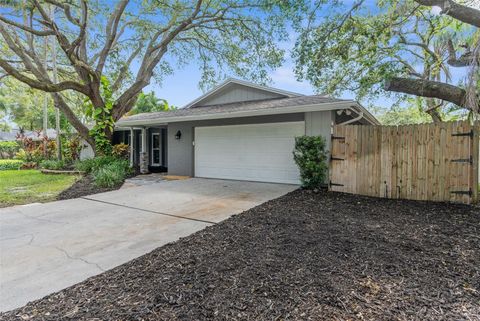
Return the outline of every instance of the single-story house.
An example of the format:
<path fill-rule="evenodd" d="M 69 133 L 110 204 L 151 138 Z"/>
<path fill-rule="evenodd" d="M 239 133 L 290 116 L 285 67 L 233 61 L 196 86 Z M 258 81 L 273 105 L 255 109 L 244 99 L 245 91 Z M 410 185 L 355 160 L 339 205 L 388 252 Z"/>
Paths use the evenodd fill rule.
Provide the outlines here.
<path fill-rule="evenodd" d="M 198 177 L 299 184 L 299 171 L 293 159 L 294 137 L 304 135 L 323 135 L 329 145 L 333 124 L 379 124 L 378 120 L 357 102 L 318 95 L 305 95 L 263 86 L 240 80 L 229 79 L 218 86 L 180 109 L 171 111 L 146 113 L 125 117 L 117 122 L 113 142 L 130 144 L 131 152 L 130 158 L 132 165 L 140 166 L 141 172 L 156 171 L 166 171 L 170 174 Z"/>

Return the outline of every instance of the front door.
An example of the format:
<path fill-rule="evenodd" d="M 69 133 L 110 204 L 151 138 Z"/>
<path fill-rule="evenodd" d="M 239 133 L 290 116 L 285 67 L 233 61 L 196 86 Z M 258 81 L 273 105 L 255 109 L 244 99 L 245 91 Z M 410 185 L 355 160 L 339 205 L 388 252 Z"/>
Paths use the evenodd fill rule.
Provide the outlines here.
<path fill-rule="evenodd" d="M 156 132 L 158 133 L 152 133 L 152 142 L 151 165 L 154 166 L 161 166 L 161 146 L 160 133 Z"/>

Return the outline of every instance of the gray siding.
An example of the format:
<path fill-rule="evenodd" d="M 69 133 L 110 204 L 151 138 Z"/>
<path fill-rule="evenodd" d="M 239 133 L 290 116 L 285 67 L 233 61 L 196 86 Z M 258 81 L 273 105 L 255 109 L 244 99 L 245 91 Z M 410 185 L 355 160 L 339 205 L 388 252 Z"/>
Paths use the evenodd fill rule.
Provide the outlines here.
<path fill-rule="evenodd" d="M 190 122 L 172 123 L 168 125 L 168 172 L 172 175 L 177 175 L 194 176 L 194 148 L 193 143 L 195 127 L 208 126 L 230 125 L 249 124 L 285 122 L 300 121 L 305 120 L 306 132 L 307 135 L 323 135 L 326 139 L 328 148 L 330 148 L 331 125 L 333 120 L 333 111 L 323 111 L 321 112 L 301 113 L 276 115 L 257 117 L 251 117 L 198 121 Z M 183 135 L 180 140 L 175 139 L 175 135 L 179 129 Z"/>
<path fill-rule="evenodd" d="M 194 176 L 194 149 L 193 145 L 194 133 L 194 127 L 209 126 L 231 125 L 250 124 L 284 122 L 300 121 L 304 121 L 304 113 L 298 113 L 294 114 L 287 114 L 255 117 L 251 117 L 224 119 L 197 121 L 190 122 L 170 123 L 168 126 L 168 170 L 169 174 L 174 175 Z M 183 135 L 180 140 L 175 139 L 175 135 L 179 129 Z"/>
<path fill-rule="evenodd" d="M 167 129 L 168 135 L 167 143 L 168 149 L 167 155 L 168 159 L 168 173 L 171 175 L 178 175 L 193 176 L 193 122 L 182 122 L 180 123 L 173 123 L 169 124 Z M 180 140 L 175 139 L 175 135 L 179 129 L 182 135 Z"/>
<path fill-rule="evenodd" d="M 201 106 L 205 106 L 237 102 L 246 101 L 263 100 L 267 99 L 280 98 L 285 97 L 284 95 L 273 93 L 242 85 L 236 84 L 231 84 L 220 90 L 214 94 L 192 106 L 192 107 Z"/>
<path fill-rule="evenodd" d="M 320 111 L 316 112 L 309 112 L 305 113 L 305 119 L 306 135 L 311 136 L 322 136 L 326 139 L 327 150 L 330 150 L 331 142 L 332 125 L 334 118 L 334 111 Z"/>

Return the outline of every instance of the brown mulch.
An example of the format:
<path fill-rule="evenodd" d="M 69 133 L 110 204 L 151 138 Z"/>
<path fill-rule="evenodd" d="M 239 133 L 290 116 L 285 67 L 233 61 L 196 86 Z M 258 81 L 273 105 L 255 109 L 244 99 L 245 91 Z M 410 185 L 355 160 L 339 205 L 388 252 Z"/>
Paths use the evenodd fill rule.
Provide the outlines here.
<path fill-rule="evenodd" d="M 76 198 L 94 194 L 106 192 L 119 189 L 123 183 L 113 187 L 97 187 L 94 183 L 92 176 L 88 175 L 84 176 L 78 180 L 70 187 L 63 191 L 57 196 L 57 200 L 62 200 Z"/>
<path fill-rule="evenodd" d="M 0 315 L 3 320 L 159 320 L 480 320 L 480 211 L 478 207 L 460 205 L 379 199 L 335 193 L 312 193 L 299 190 L 278 199 L 271 201 L 175 242 L 159 248 L 148 254 L 76 285 L 15 310 Z"/>

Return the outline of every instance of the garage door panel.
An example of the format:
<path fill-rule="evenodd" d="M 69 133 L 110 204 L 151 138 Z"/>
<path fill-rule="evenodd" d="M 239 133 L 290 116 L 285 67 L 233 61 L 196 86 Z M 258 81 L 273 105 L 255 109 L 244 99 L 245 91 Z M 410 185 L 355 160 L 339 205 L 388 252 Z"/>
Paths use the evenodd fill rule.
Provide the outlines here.
<path fill-rule="evenodd" d="M 299 184 L 299 170 L 293 160 L 294 137 L 304 135 L 304 122 L 298 122 L 287 123 L 261 124 L 206 127 L 196 127 L 195 132 L 195 176 L 202 177 L 287 183 Z"/>

